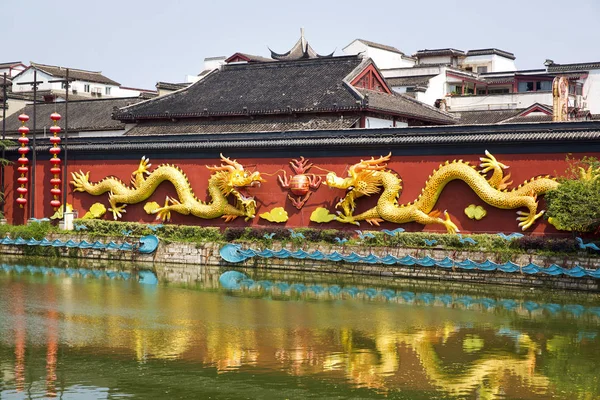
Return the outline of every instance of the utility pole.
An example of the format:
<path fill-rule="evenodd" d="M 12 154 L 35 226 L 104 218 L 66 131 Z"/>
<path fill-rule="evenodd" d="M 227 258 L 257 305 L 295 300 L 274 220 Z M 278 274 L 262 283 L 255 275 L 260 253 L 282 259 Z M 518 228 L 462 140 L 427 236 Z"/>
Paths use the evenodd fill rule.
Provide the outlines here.
<path fill-rule="evenodd" d="M 3 79 L 2 88 L 3 94 L 2 117 L 2 154 L 1 156 L 2 160 L 5 160 L 5 149 L 6 127 L 5 121 L 6 121 L 7 95 L 7 76 L 6 71 L 3 75 Z M 1 201 L 0 210 L 2 214 L 2 218 L 4 218 L 5 204 L 5 167 L 4 162 L 1 167 L 0 181 L 0 185 L 2 189 L 2 197 Z"/>

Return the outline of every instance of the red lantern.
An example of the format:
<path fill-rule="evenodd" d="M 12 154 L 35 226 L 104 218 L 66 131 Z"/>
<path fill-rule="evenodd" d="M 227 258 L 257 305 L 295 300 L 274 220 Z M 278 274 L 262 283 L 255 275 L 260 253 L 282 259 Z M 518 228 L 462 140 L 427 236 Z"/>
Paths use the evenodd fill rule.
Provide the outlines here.
<path fill-rule="evenodd" d="M 52 166 L 50 170 L 54 177 L 49 181 L 53 186 L 50 193 L 54 196 L 50 203 L 53 208 L 57 211 L 61 204 L 60 198 L 61 192 L 60 187 L 61 181 L 60 176 L 61 170 L 60 165 L 61 161 L 58 155 L 62 151 L 58 144 L 62 141 L 58 135 L 61 131 L 61 129 L 58 125 L 58 121 L 61 119 L 61 115 L 55 112 L 50 115 L 51 120 L 54 121 L 54 125 L 50 127 L 50 132 L 54 134 L 50 139 L 52 146 L 49 151 L 52 156 L 50 162 Z"/>
<path fill-rule="evenodd" d="M 21 146 L 18 151 L 21 156 L 17 161 L 20 165 L 17 169 L 21 175 L 17 179 L 17 183 L 21 185 L 16 190 L 20 197 L 16 199 L 17 205 L 18 203 L 21 209 L 27 202 L 26 196 L 28 192 L 27 186 L 28 182 L 27 174 L 29 170 L 28 165 L 29 161 L 26 156 L 30 150 L 28 146 L 29 140 L 26 136 L 29 132 L 29 128 L 24 125 L 29 120 L 29 116 L 25 114 L 22 114 L 17 117 L 21 121 L 22 125 L 18 130 L 21 135 L 18 140 Z"/>

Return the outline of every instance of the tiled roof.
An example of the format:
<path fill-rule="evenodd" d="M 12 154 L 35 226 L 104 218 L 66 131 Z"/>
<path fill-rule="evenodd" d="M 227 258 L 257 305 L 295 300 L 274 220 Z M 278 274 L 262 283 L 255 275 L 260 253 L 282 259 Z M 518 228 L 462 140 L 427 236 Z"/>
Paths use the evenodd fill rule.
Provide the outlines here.
<path fill-rule="evenodd" d="M 4 69 L 5 68 L 9 68 L 13 66 L 19 65 L 23 65 L 21 61 L 16 61 L 14 62 L 8 62 L 0 63 L 0 68 Z"/>
<path fill-rule="evenodd" d="M 158 89 L 173 90 L 178 90 L 186 87 L 190 85 L 192 83 L 177 83 L 161 82 L 157 82 L 156 85 L 157 91 Z"/>
<path fill-rule="evenodd" d="M 534 145 L 550 143 L 561 146 L 576 144 L 600 143 L 600 122 L 584 122 L 492 125 L 488 126 L 468 126 L 462 125 L 435 127 L 369 129 L 361 129 L 289 132 L 284 135 L 278 132 L 246 134 L 187 135 L 179 137 L 167 136 L 163 138 L 159 136 L 140 137 L 134 140 L 130 137 L 95 138 L 77 139 L 69 143 L 69 148 L 76 151 L 97 152 L 101 154 L 111 150 L 146 151 L 164 150 L 175 151 L 193 151 L 209 149 L 218 151 L 285 148 L 306 148 L 319 149 L 335 147 L 359 148 L 363 149 L 372 148 L 380 149 L 384 146 L 389 149 L 400 148 L 404 149 L 408 146 L 440 146 L 457 145 L 468 151 L 468 146 L 475 144 L 487 146 L 491 144 L 518 145 L 530 144 Z"/>
<path fill-rule="evenodd" d="M 449 114 L 443 112 L 436 108 L 427 105 L 409 96 L 395 93 L 392 95 L 365 89 L 358 89 L 365 97 L 364 105 L 369 109 L 390 112 L 405 117 L 432 122 L 448 124 L 452 124 L 457 121 Z"/>
<path fill-rule="evenodd" d="M 232 58 L 235 58 L 235 56 L 240 56 L 244 58 L 248 59 L 248 62 L 271 62 L 276 61 L 276 60 L 260 56 L 245 53 L 237 52 L 225 60 L 226 63 L 229 63 Z"/>
<path fill-rule="evenodd" d="M 412 57 L 443 56 L 464 56 L 466 52 L 452 48 L 445 48 L 443 49 L 426 49 L 418 50 Z"/>
<path fill-rule="evenodd" d="M 397 53 L 402 55 L 406 54 L 394 47 L 393 46 L 385 45 L 374 42 L 362 39 L 355 39 L 357 40 L 371 47 L 372 47 L 388 51 Z"/>
<path fill-rule="evenodd" d="M 552 115 L 529 114 L 524 116 L 515 116 L 499 123 L 505 124 L 510 123 L 533 123 L 546 122 L 550 122 L 554 119 Z"/>
<path fill-rule="evenodd" d="M 364 96 L 367 92 L 351 88 L 348 83 L 357 74 L 373 62 L 358 56 L 345 56 L 296 61 L 285 61 L 266 63 L 229 64 L 214 72 L 183 90 L 120 110 L 114 117 L 126 121 L 141 121 L 145 120 L 243 116 L 285 115 L 324 112 L 360 111 L 365 109 Z M 387 114 L 400 115 L 419 120 L 440 123 L 453 123 L 453 119 L 438 110 L 406 97 L 374 92 L 370 92 L 370 102 L 368 108 L 382 111 Z"/>
<path fill-rule="evenodd" d="M 119 86 L 121 85 L 117 82 L 104 76 L 101 72 L 90 71 L 77 69 L 69 68 L 69 77 L 70 79 L 86 81 L 112 85 Z M 31 62 L 31 67 L 35 68 L 58 78 L 66 78 L 66 68 L 55 66 L 40 64 Z"/>
<path fill-rule="evenodd" d="M 137 98 L 113 98 L 111 99 L 74 101 L 69 101 L 68 107 L 69 112 L 68 119 L 70 131 L 122 130 L 126 124 L 112 119 L 111 114 L 115 107 L 123 107 L 140 100 Z M 52 122 L 49 117 L 51 113 L 56 111 L 64 117 L 65 107 L 66 102 L 60 102 L 56 103 L 47 103 L 37 104 L 36 109 L 36 113 L 37 131 L 41 130 L 45 126 L 51 126 Z M 6 118 L 6 129 L 8 133 L 16 133 L 21 124 L 17 116 L 23 112 L 31 117 L 27 126 L 33 130 L 33 105 L 28 105 L 19 111 Z M 64 128 L 64 118 L 60 121 L 59 125 Z"/>
<path fill-rule="evenodd" d="M 244 118 L 223 120 L 213 120 L 199 119 L 176 122 L 164 121 L 138 124 L 126 133 L 127 136 L 172 135 L 195 134 L 236 133 L 278 132 L 325 129 L 335 130 L 352 128 L 358 121 L 359 117 L 342 118 L 338 117 L 318 117 L 305 115 L 297 118 L 289 117 L 274 117 L 251 119 Z"/>
<path fill-rule="evenodd" d="M 386 80 L 390 86 L 394 87 L 401 86 L 410 86 L 408 87 L 417 86 L 426 86 L 429 84 L 429 80 L 438 75 L 420 75 L 418 76 L 414 76 L 396 77 L 386 78 Z"/>
<path fill-rule="evenodd" d="M 500 55 L 500 56 L 514 60 L 516 59 L 515 55 L 513 53 L 498 49 L 494 48 L 490 48 L 486 49 L 479 49 L 469 50 L 466 52 L 466 56 L 492 55 Z"/>
<path fill-rule="evenodd" d="M 287 61 L 264 63 L 230 64 L 224 66 L 183 90 L 130 107 L 121 111 L 116 117 L 125 120 L 143 119 L 246 115 L 277 114 L 295 112 L 309 112 L 354 109 L 359 108 L 358 97 L 344 84 L 344 79 L 361 64 L 362 58 L 355 56 L 346 56 L 298 61 Z"/>
<path fill-rule="evenodd" d="M 524 109 L 510 109 L 508 110 L 493 110 L 471 111 L 452 112 L 451 114 L 456 116 L 459 120 L 459 124 L 496 124 L 518 115 Z"/>
<path fill-rule="evenodd" d="M 558 64 L 553 63 L 547 66 L 548 72 L 578 71 L 594 69 L 600 69 L 600 62 L 587 62 L 585 63 Z"/>

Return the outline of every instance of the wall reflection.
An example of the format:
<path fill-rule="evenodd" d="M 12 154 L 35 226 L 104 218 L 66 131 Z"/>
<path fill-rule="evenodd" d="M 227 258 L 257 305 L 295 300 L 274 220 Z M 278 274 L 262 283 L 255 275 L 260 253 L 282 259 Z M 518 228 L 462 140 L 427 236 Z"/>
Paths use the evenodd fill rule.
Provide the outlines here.
<path fill-rule="evenodd" d="M 505 309 L 450 306 L 429 307 L 417 302 L 371 301 L 367 298 L 343 300 L 317 293 L 314 298 L 299 300 L 297 296 L 279 293 L 264 300 L 260 287 L 234 296 L 217 290 L 218 280 L 210 275 L 201 291 L 172 287 L 145 287 L 134 282 L 123 282 L 30 276 L 0 276 L 0 342 L 2 351 L 11 349 L 14 374 L 6 373 L 6 359 L 1 363 L 4 384 L 22 392 L 35 376 L 26 371 L 40 366 L 26 354 L 41 349 L 45 350 L 45 397 L 56 397 L 60 391 L 61 371 L 61 348 L 92 355 L 99 360 L 124 359 L 143 365 L 159 360 L 187 363 L 213 369 L 220 373 L 251 371 L 255 374 L 285 374 L 291 376 L 308 376 L 384 393 L 402 390 L 432 391 L 458 396 L 475 396 L 479 398 L 549 398 L 573 386 L 585 397 L 593 398 L 599 395 L 598 387 L 576 386 L 590 377 L 583 376 L 577 379 L 556 373 L 555 367 L 558 362 L 574 367 L 584 364 L 593 370 L 600 366 L 597 336 L 598 318 L 588 314 L 575 318 L 572 314 L 546 315 L 542 326 L 536 310 L 507 313 Z"/>

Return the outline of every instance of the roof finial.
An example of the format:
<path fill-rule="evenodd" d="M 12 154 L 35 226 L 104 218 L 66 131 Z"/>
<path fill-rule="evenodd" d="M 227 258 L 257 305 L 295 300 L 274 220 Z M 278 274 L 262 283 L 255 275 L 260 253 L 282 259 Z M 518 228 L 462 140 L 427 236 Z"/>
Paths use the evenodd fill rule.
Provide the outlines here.
<path fill-rule="evenodd" d="M 300 29 L 301 36 L 301 40 L 302 48 L 303 52 L 306 52 L 306 41 L 304 35 L 304 29 L 302 26 Z"/>

